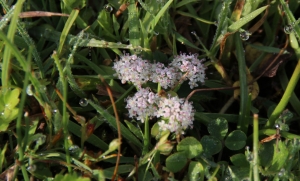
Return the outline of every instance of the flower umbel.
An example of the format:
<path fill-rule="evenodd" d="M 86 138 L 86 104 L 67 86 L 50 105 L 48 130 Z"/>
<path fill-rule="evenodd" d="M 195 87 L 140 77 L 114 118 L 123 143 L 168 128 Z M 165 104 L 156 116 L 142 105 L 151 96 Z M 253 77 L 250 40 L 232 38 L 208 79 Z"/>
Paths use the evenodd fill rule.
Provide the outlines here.
<path fill-rule="evenodd" d="M 141 85 L 149 80 L 151 66 L 147 60 L 144 60 L 137 56 L 138 55 L 132 55 L 130 56 L 127 54 L 122 55 L 120 61 L 115 62 L 113 68 L 116 72 L 116 74 L 123 84 L 127 82 L 127 81 L 133 83 L 135 86 L 140 87 Z"/>
<path fill-rule="evenodd" d="M 148 89 L 144 89 L 142 88 L 136 92 L 134 96 L 127 99 L 127 104 L 126 108 L 128 109 L 130 118 L 131 117 L 136 117 L 136 119 L 141 121 L 143 123 L 147 117 L 150 118 L 151 118 L 156 115 L 157 109 L 157 105 L 159 98 L 159 96 Z"/>
<path fill-rule="evenodd" d="M 191 89 L 198 86 L 197 82 L 199 82 L 204 83 L 205 77 L 205 71 L 206 67 L 202 64 L 203 60 L 199 60 L 197 57 L 197 54 L 192 54 L 188 55 L 184 54 L 180 54 L 180 55 L 174 57 L 174 58 L 170 65 L 176 68 L 181 71 L 184 75 L 185 80 L 189 79 L 189 84 Z"/>
<path fill-rule="evenodd" d="M 151 76 L 152 82 L 156 83 L 160 83 L 160 86 L 166 89 L 169 87 L 173 87 L 181 76 L 181 74 L 178 74 L 177 70 L 173 67 L 165 67 L 164 64 L 160 63 L 157 63 L 152 65 L 152 74 Z"/>
<path fill-rule="evenodd" d="M 180 132 L 190 127 L 192 127 L 193 123 L 194 117 L 193 107 L 191 103 L 183 101 L 185 100 L 177 97 L 171 97 L 169 98 L 161 98 L 158 105 L 157 117 L 162 117 L 163 119 L 162 121 L 158 122 L 159 125 L 161 130 L 168 130 L 171 132 L 182 133 Z"/>

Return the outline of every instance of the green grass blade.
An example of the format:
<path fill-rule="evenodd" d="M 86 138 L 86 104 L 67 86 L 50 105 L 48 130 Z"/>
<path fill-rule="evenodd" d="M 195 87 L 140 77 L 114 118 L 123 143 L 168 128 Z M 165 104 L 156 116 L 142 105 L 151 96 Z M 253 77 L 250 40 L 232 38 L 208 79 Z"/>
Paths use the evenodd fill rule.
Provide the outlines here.
<path fill-rule="evenodd" d="M 79 13 L 79 10 L 77 9 L 73 9 L 68 19 L 60 36 L 59 45 L 58 49 L 57 54 L 60 56 L 63 46 L 67 36 L 68 35 L 71 28 L 71 27 L 76 19 Z"/>
<path fill-rule="evenodd" d="M 72 73 L 71 67 L 70 65 L 72 61 L 73 63 L 73 58 L 78 46 L 77 46 L 78 44 L 81 40 L 83 35 L 83 31 L 81 31 L 78 36 L 78 37 L 77 41 L 73 47 L 72 51 L 68 57 L 68 59 L 65 66 L 63 71 L 66 73 L 67 79 L 70 86 L 73 92 L 77 95 L 82 98 L 85 98 L 86 96 L 85 92 L 81 90 L 76 82 Z"/>
<path fill-rule="evenodd" d="M 216 23 L 208 20 L 206 20 L 204 19 L 199 17 L 186 12 L 180 11 L 175 12 L 177 13 L 184 16 L 193 18 L 198 21 L 208 24 L 214 24 Z"/>
<path fill-rule="evenodd" d="M 6 16 L 3 16 L 1 21 L 0 22 L 0 30 L 1 30 L 6 27 L 6 26 L 12 17 L 13 16 L 14 8 L 12 8 L 7 12 L 8 13 L 4 15 Z"/>
<path fill-rule="evenodd" d="M 1 78 L 2 84 L 2 88 L 3 86 L 6 90 L 9 86 L 9 77 L 10 67 L 9 67 L 11 56 L 11 49 L 9 46 L 5 46 L 3 57 L 3 61 L 1 70 L 2 70 Z M 14 40 L 14 35 L 17 29 L 17 25 L 18 17 L 20 13 L 22 8 L 22 4 L 24 3 L 24 0 L 19 0 L 14 7 L 14 10 L 12 18 L 8 31 L 7 35 L 8 41 L 9 39 L 12 43 Z"/>
<path fill-rule="evenodd" d="M 39 70 L 41 74 L 41 78 L 45 77 L 44 76 L 44 70 L 43 66 L 42 61 L 37 50 L 34 42 L 29 36 L 27 32 L 19 22 L 17 22 L 17 28 L 19 33 L 22 37 L 27 45 L 27 47 L 33 47 L 33 53 L 32 51 L 33 57 L 33 58 L 38 66 Z M 4 0 L 0 0 L 0 2 L 3 8 L 7 11 L 9 11 L 9 9 Z"/>
<path fill-rule="evenodd" d="M 237 31 L 243 26 L 252 20 L 265 10 L 267 7 L 268 9 L 268 5 L 266 6 L 264 6 L 250 13 L 244 17 L 239 19 L 239 20 L 235 22 L 228 27 L 228 31 L 231 32 L 233 32 Z"/>
<path fill-rule="evenodd" d="M 164 15 L 169 8 L 171 4 L 173 1 L 174 0 L 169 0 L 162 8 L 157 14 L 154 19 L 153 21 L 153 25 L 152 23 L 150 24 L 154 26 L 153 27 L 154 30 L 154 28 L 157 24 L 158 23 L 160 18 Z"/>
<path fill-rule="evenodd" d="M 229 11 L 230 13 L 230 8 L 231 0 L 225 0 L 222 5 L 221 12 L 219 14 L 218 19 L 218 23 L 217 28 L 213 41 L 210 51 L 214 57 L 217 52 L 218 38 L 227 32 L 227 25 L 228 21 L 227 18 Z M 225 29 L 225 33 L 224 31 Z"/>
<path fill-rule="evenodd" d="M 140 33 L 139 26 L 138 13 L 137 8 L 135 4 L 135 0 L 129 0 L 129 4 L 128 8 L 129 14 L 128 13 L 129 30 L 129 40 L 132 47 L 137 47 L 141 45 L 140 40 Z"/>
<path fill-rule="evenodd" d="M 101 106 L 96 105 L 93 101 L 89 100 L 88 101 L 88 102 L 91 106 L 95 108 L 97 112 L 101 114 L 106 120 L 107 118 L 108 123 L 116 129 L 117 129 L 117 125 L 115 117 L 114 117 L 105 110 L 100 107 Z M 139 148 L 141 149 L 143 148 L 143 144 L 131 133 L 131 131 L 120 122 L 119 124 L 120 124 L 122 136 L 128 141 L 131 142 Z"/>
<path fill-rule="evenodd" d="M 300 116 L 300 101 L 296 94 L 294 93 L 296 92 L 293 92 L 289 101 L 292 106 L 293 107 L 295 112 Z M 281 87 L 285 90 L 288 84 L 288 80 L 289 81 L 285 70 L 281 70 L 283 71 L 279 71 L 279 73 L 278 77 L 280 81 Z"/>
<path fill-rule="evenodd" d="M 288 26 L 294 26 L 292 27 L 294 32 L 295 32 L 295 34 L 298 39 L 299 42 L 300 39 L 300 28 L 299 24 L 295 24 L 296 20 L 293 13 L 291 11 L 288 5 L 290 5 L 283 0 L 280 0 L 280 2 L 285 13 L 289 24 Z"/>
<path fill-rule="evenodd" d="M 107 150 L 108 149 L 108 145 L 102 140 L 95 135 L 93 133 L 86 141 L 91 144 L 103 150 Z M 79 131 L 83 128 L 77 124 L 71 121 L 70 121 L 68 125 L 68 130 L 75 135 L 80 138 L 81 136 L 81 131 Z"/>
<path fill-rule="evenodd" d="M 176 8 L 176 9 L 190 3 L 196 2 L 200 2 L 200 0 L 184 0 L 180 1 L 176 4 L 174 8 Z"/>
<path fill-rule="evenodd" d="M 203 51 L 201 49 L 196 46 L 188 40 L 178 33 L 176 32 L 174 32 L 175 37 L 177 40 L 178 41 L 185 45 L 189 46 L 198 50 L 199 50 Z"/>
<path fill-rule="evenodd" d="M 245 59 L 244 50 L 241 38 L 240 39 L 239 33 L 235 33 L 234 36 L 235 41 L 237 58 L 238 62 L 239 72 L 240 92 L 240 116 L 238 124 L 238 128 L 245 132 L 246 133 L 248 125 L 244 121 L 247 116 L 248 95 L 247 76 L 249 74 L 247 70 Z"/>

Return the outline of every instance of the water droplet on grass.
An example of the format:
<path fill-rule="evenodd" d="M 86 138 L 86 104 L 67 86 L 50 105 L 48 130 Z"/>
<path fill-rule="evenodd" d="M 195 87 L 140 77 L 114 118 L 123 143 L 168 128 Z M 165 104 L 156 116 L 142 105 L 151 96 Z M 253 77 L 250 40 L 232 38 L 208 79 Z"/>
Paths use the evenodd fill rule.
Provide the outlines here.
<path fill-rule="evenodd" d="M 241 32 L 240 33 L 240 38 L 244 41 L 248 40 L 251 34 L 252 33 L 250 33 L 247 31 L 243 31 Z"/>
<path fill-rule="evenodd" d="M 141 46 L 138 46 L 134 48 L 134 52 L 137 54 L 139 54 L 143 51 Z"/>
<path fill-rule="evenodd" d="M 107 5 L 104 5 L 104 9 L 105 11 L 110 13 L 111 12 L 113 11 L 113 7 L 109 4 L 105 4 Z"/>
<path fill-rule="evenodd" d="M 31 165 L 27 167 L 27 170 L 30 172 L 34 172 L 36 169 L 36 165 Z"/>
<path fill-rule="evenodd" d="M 26 89 L 26 93 L 30 96 L 33 96 L 34 92 L 34 87 L 30 84 L 29 84 Z"/>
<path fill-rule="evenodd" d="M 284 31 L 286 34 L 290 34 L 293 30 L 293 26 L 291 25 L 287 25 L 284 27 Z"/>
<path fill-rule="evenodd" d="M 79 104 L 80 106 L 84 107 L 88 105 L 88 102 L 86 98 L 82 98 L 84 99 L 80 99 Z"/>

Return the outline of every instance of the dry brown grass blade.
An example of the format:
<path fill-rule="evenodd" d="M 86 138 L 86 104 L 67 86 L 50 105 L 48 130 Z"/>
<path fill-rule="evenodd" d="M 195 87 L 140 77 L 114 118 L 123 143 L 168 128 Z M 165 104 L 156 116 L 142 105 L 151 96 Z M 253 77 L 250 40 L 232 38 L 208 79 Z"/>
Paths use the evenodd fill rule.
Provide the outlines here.
<path fill-rule="evenodd" d="M 116 164 L 113 175 L 111 180 L 114 181 L 117 174 L 119 162 L 120 162 L 121 150 L 121 143 L 122 139 L 121 134 L 120 122 L 117 110 L 113 96 L 112 92 L 109 86 L 104 79 L 104 78 L 99 75 L 99 77 L 103 84 L 106 88 L 106 90 L 110 98 L 111 102 L 114 112 L 116 120 L 117 125 L 117 129 L 119 142 L 120 143 L 118 149 L 118 153 L 117 157 Z"/>
<path fill-rule="evenodd" d="M 239 20 L 241 16 L 242 12 L 245 2 L 245 0 L 238 0 L 235 5 L 234 10 L 231 17 L 232 20 L 235 21 Z"/>
<path fill-rule="evenodd" d="M 276 61 L 277 63 L 277 61 L 279 58 L 284 52 L 289 44 L 289 39 L 287 34 L 286 36 L 286 40 L 285 45 L 280 51 L 270 64 L 261 72 L 259 76 L 254 79 L 254 81 L 256 81 L 261 77 L 267 73 L 265 72 L 268 72 L 271 68 L 275 67 L 273 66 Z"/>
<path fill-rule="evenodd" d="M 253 33 L 259 29 L 262 24 L 263 26 L 263 24 L 265 21 L 268 15 L 270 5 L 269 7 L 268 5 L 267 9 L 266 9 L 264 14 L 262 18 L 257 22 L 256 23 L 256 24 L 252 26 L 249 30 L 249 33 L 253 34 Z"/>
<path fill-rule="evenodd" d="M 62 13 L 57 13 L 42 11 L 29 11 L 27 12 L 22 12 L 19 14 L 19 18 L 27 18 L 40 17 L 44 17 L 59 16 L 66 16 L 66 17 L 70 15 Z"/>

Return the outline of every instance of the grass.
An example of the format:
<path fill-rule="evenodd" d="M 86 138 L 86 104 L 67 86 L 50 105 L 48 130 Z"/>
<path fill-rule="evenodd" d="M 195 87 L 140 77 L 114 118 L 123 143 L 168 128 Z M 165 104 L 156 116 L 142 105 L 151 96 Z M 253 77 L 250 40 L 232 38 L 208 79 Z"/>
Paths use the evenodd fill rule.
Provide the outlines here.
<path fill-rule="evenodd" d="M 7 180 L 122 180 L 299 180 L 299 142 L 300 136 L 299 129 L 300 103 L 299 99 L 300 51 L 299 1 L 227 0 L 222 1 L 174 0 L 125 0 L 89 1 L 73 0 L 55 1 L 33 0 L 1 1 L 0 35 L 1 79 L 0 102 L 0 180 Z M 205 68 L 205 80 L 194 87 L 185 80 L 191 76 L 200 76 L 200 72 L 194 74 L 192 69 L 185 71 L 173 68 L 181 76 L 170 80 L 175 82 L 167 88 L 162 81 L 167 75 L 158 79 L 153 78 L 160 72 L 153 73 L 143 66 L 158 66 L 160 62 L 163 70 L 169 70 L 178 59 L 186 58 L 200 62 Z M 180 112 L 179 116 L 191 115 L 193 126 L 188 126 L 172 131 L 172 128 L 164 129 L 165 123 L 172 124 L 171 115 L 175 115 Z M 130 100 L 141 92 L 146 90 L 152 93 L 154 104 L 141 108 L 129 105 Z M 128 62 L 134 62 L 131 66 L 136 66 L 143 58 L 143 64 L 137 65 L 141 72 L 127 71 L 127 75 L 117 71 L 117 62 L 121 62 L 129 57 Z M 170 101 L 165 107 L 172 111 L 169 118 L 160 101 Z M 179 109 L 172 108 L 171 100 L 180 100 Z M 134 78 L 141 77 L 149 72 L 141 84 L 134 82 Z M 183 118 L 174 122 L 178 124 L 191 124 Z M 154 114 L 146 111 L 150 108 L 157 109 Z M 141 106 L 141 98 L 137 98 L 136 105 Z M 192 105 L 193 112 L 184 112 Z M 134 74 L 131 79 L 126 79 L 130 73 Z M 150 98 L 144 103 L 149 104 Z"/>

